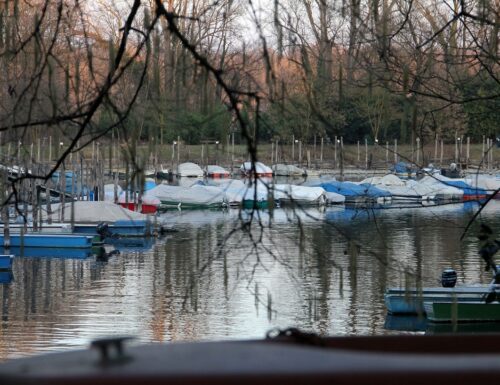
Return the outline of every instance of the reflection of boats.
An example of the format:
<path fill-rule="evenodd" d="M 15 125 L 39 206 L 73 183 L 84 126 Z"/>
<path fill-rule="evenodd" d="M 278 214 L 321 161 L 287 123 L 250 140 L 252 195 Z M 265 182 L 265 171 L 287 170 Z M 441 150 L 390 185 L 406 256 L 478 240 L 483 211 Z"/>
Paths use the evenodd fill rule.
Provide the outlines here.
<path fill-rule="evenodd" d="M 478 300 L 473 302 L 455 301 L 440 301 L 424 302 L 424 307 L 428 320 L 435 322 L 496 322 L 500 321 L 500 303 L 487 303 L 483 300 Z"/>
<path fill-rule="evenodd" d="M 8 270 L 10 271 L 0 271 L 0 284 L 7 284 L 11 283 L 14 277 L 12 271 Z"/>
<path fill-rule="evenodd" d="M 155 242 L 155 239 L 151 237 L 141 238 L 112 238 L 106 239 L 106 244 L 112 245 L 116 249 L 120 251 L 136 251 L 140 252 L 143 251 L 147 251 L 151 249 Z"/>
<path fill-rule="evenodd" d="M 416 332 L 424 332 L 427 334 L 452 333 L 487 333 L 500 332 L 500 322 L 464 322 L 454 324 L 452 323 L 439 323 L 429 322 L 425 316 L 411 315 L 401 315 L 387 314 L 384 325 L 385 330 Z"/>
<path fill-rule="evenodd" d="M 4 255 L 0 255 L 0 270 L 10 270 L 12 269 L 12 265 L 13 255 L 9 254 L 2 254 Z"/>
<path fill-rule="evenodd" d="M 83 259 L 87 258 L 91 256 L 93 252 L 93 248 L 65 248 L 39 247 L 35 248 L 31 247 L 10 247 L 9 252 L 16 256 L 23 257 L 31 257 L 38 258 L 36 257 L 47 258 L 58 258 L 79 259 Z"/>
<path fill-rule="evenodd" d="M 421 315 L 403 315 L 399 314 L 397 315 L 388 313 L 386 317 L 384 325 L 384 329 L 390 330 L 405 331 L 424 331 L 427 329 L 428 321 L 426 317 Z"/>
<path fill-rule="evenodd" d="M 150 383 L 187 384 L 236 384 L 240 383 L 307 384 L 361 384 L 372 383 L 415 384 L 430 383 L 461 384 L 496 383 L 500 374 L 500 335 L 457 335 L 336 337 L 326 338 L 289 329 L 277 337 L 264 340 L 155 344 L 125 348 L 123 339 L 113 338 L 94 341 L 91 346 L 95 351 L 84 350 L 9 360 L 0 365 L 0 380 L 2 384 L 39 383 L 50 384 L 94 383 L 98 377 L 100 383 L 125 383 L 131 385 Z"/>

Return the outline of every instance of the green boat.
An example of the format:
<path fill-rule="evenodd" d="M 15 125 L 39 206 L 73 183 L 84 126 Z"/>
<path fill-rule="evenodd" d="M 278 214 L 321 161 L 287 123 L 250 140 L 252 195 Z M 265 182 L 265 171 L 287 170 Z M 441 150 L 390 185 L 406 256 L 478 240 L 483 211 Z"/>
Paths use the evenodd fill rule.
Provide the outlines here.
<path fill-rule="evenodd" d="M 483 301 L 471 302 L 448 302 L 424 302 L 424 308 L 428 319 L 433 322 L 500 322 L 500 303 L 487 303 Z"/>

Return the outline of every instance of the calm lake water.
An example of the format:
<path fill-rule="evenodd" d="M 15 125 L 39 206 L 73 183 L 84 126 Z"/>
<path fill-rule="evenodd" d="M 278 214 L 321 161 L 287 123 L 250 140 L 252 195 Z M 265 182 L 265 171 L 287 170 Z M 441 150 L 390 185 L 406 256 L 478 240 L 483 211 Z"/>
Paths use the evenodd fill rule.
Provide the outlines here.
<path fill-rule="evenodd" d="M 196 340 L 262 338 L 272 328 L 296 327 L 324 335 L 364 335 L 402 333 L 384 327 L 387 318 L 382 295 L 388 286 L 399 286 L 419 281 L 424 285 L 438 285 L 441 272 L 446 267 L 456 268 L 460 283 L 488 283 L 492 274 L 485 272 L 477 254 L 477 226 L 482 219 L 498 233 L 500 229 L 500 202 L 491 202 L 462 242 L 460 237 L 467 223 L 479 206 L 472 203 L 414 208 L 356 209 L 342 206 L 323 209 L 275 209 L 271 217 L 267 212 L 255 213 L 251 225 L 247 225 L 250 213 L 237 211 L 189 211 L 166 213 L 161 216 L 179 231 L 145 245 L 116 245 L 122 253 L 104 262 L 84 255 L 62 255 L 58 257 L 24 257 L 15 259 L 12 282 L 0 285 L 0 360 L 68 349 L 85 348 L 93 338 L 115 335 L 134 335 L 139 343 Z"/>

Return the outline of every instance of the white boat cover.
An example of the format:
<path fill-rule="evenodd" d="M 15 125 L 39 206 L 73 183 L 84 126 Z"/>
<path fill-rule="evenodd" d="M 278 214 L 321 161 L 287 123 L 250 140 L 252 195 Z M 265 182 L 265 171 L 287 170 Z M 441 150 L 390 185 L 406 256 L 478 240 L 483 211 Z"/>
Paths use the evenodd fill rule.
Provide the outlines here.
<path fill-rule="evenodd" d="M 438 199 L 460 199 L 464 196 L 464 191 L 458 188 L 451 186 L 445 184 L 441 182 L 441 178 L 447 178 L 437 174 L 433 176 L 427 176 L 418 181 L 421 187 L 423 186 L 427 187 L 430 191 L 425 195 L 434 195 Z"/>
<path fill-rule="evenodd" d="M 260 162 L 255 162 L 255 168 L 257 175 L 264 174 L 272 174 L 272 169 Z M 241 172 L 245 174 L 251 174 L 252 172 L 252 162 L 244 162 L 240 168 Z"/>
<path fill-rule="evenodd" d="M 149 216 L 147 215 L 132 211 L 110 202 L 102 201 L 76 201 L 74 204 L 74 210 L 75 222 L 80 223 L 89 223 L 110 222 L 120 220 L 148 220 Z M 52 212 L 51 217 L 53 221 L 61 221 L 61 214 L 62 204 L 52 204 L 51 207 Z M 65 213 L 64 222 L 70 222 L 71 218 L 71 203 L 65 203 L 64 208 Z M 42 210 L 42 219 L 47 220 L 48 218 L 46 206 L 44 206 Z"/>
<path fill-rule="evenodd" d="M 405 181 L 404 181 L 395 175 L 393 174 L 388 174 L 382 177 L 371 177 L 364 180 L 359 183 L 362 184 L 366 183 L 375 185 L 377 187 L 384 189 L 385 186 L 399 186 L 404 187 L 405 185 Z"/>
<path fill-rule="evenodd" d="M 345 196 L 342 195 L 334 192 L 329 192 L 325 191 L 325 195 L 327 200 L 327 203 L 334 204 L 340 204 L 345 202 Z"/>
<path fill-rule="evenodd" d="M 177 175 L 183 177 L 203 177 L 204 175 L 203 170 L 196 164 L 191 162 L 187 162 L 185 163 L 179 164 L 177 170 Z"/>
<path fill-rule="evenodd" d="M 161 184 L 146 192 L 144 196 L 150 196 L 158 198 L 161 202 L 170 202 L 173 204 L 183 204 L 207 206 L 217 205 L 221 205 L 225 204 L 227 200 L 225 194 L 218 188 L 210 186 L 201 186 L 197 185 L 190 187 L 173 186 L 164 184 Z"/>
<path fill-rule="evenodd" d="M 105 184 L 104 187 L 105 196 L 104 197 L 105 201 L 114 202 L 114 191 L 115 185 L 113 184 Z M 123 191 L 122 187 L 118 185 L 117 186 L 117 195 L 120 196 Z"/>
<path fill-rule="evenodd" d="M 253 182 L 250 184 L 246 184 L 244 192 L 243 200 L 250 201 L 254 201 L 261 202 L 265 201 L 269 199 L 269 185 L 257 179 L 257 183 Z"/>
<path fill-rule="evenodd" d="M 274 190 L 274 198 L 281 201 L 288 201 L 300 203 L 305 204 L 317 204 L 322 205 L 326 203 L 325 190 L 321 187 L 312 187 L 296 185 L 286 184 L 276 184 L 273 186 Z"/>
<path fill-rule="evenodd" d="M 230 175 L 229 171 L 228 171 L 222 167 L 217 165 L 208 165 L 206 168 L 206 172 L 208 176 L 215 174 L 228 176 Z"/>
<path fill-rule="evenodd" d="M 461 199 L 463 196 L 463 191 L 457 188 L 443 184 L 436 178 L 432 176 L 426 176 L 419 181 L 411 180 L 403 180 L 393 174 L 389 174 L 382 177 L 373 177 L 365 179 L 360 183 L 368 183 L 387 191 L 392 194 L 392 198 L 396 200 L 401 199 L 430 200 L 440 199 L 447 200 Z"/>
<path fill-rule="evenodd" d="M 158 206 L 161 204 L 160 200 L 157 198 L 153 196 L 149 196 L 144 194 L 142 197 L 142 203 L 147 205 Z M 132 195 L 129 191 L 129 195 L 127 199 L 127 192 L 125 191 L 121 193 L 118 199 L 118 203 L 123 203 L 137 201 L 138 194 L 137 196 L 137 193 L 134 200 L 133 193 Z"/>
<path fill-rule="evenodd" d="M 465 183 L 466 183 L 474 187 L 481 188 L 486 190 L 491 193 L 495 191 L 500 188 L 500 176 L 487 175 L 483 174 L 473 174 L 475 175 L 470 175 L 464 179 Z"/>
<path fill-rule="evenodd" d="M 294 165 L 276 164 L 272 166 L 272 168 L 274 175 L 279 176 L 303 176 L 308 174 L 305 170 L 298 167 Z"/>
<path fill-rule="evenodd" d="M 219 188 L 221 192 L 225 193 L 229 205 L 237 205 L 241 204 L 246 191 L 248 187 L 245 183 L 240 180 L 225 180 L 218 183 L 213 187 Z"/>

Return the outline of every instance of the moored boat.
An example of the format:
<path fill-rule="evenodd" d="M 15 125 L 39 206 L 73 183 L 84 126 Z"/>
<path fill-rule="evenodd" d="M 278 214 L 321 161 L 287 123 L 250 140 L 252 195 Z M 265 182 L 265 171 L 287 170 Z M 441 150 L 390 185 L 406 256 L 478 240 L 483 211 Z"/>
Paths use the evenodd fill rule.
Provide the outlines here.
<path fill-rule="evenodd" d="M 204 174 L 202 169 L 201 168 L 201 167 L 194 163 L 190 162 L 185 162 L 187 163 L 182 163 L 178 165 L 176 173 L 177 176 L 182 177 L 186 177 L 203 178 Z"/>
<path fill-rule="evenodd" d="M 221 189 L 211 186 L 201 186 L 197 185 L 189 188 L 162 184 L 147 192 L 147 196 L 153 196 L 160 200 L 162 208 L 195 209 L 202 208 L 221 208 L 227 205 L 225 195 Z"/>
<path fill-rule="evenodd" d="M 208 165 L 206 168 L 206 176 L 209 178 L 230 178 L 231 174 L 227 170 L 220 166 L 216 165 Z"/>
<path fill-rule="evenodd" d="M 280 202 L 280 204 L 284 204 L 313 205 L 325 205 L 327 201 L 324 188 L 318 187 L 313 187 L 285 184 L 273 184 L 274 199 Z"/>
<path fill-rule="evenodd" d="M 143 195 L 139 204 L 139 200 L 138 195 L 133 196 L 128 192 L 123 192 L 118 199 L 118 204 L 123 207 L 129 210 L 139 212 L 145 214 L 155 214 L 157 211 L 161 203 L 161 201 L 155 197 Z"/>
<path fill-rule="evenodd" d="M 12 268 L 13 255 L 11 254 L 3 254 L 1 255 L 0 256 L 0 270 L 11 270 Z"/>
<path fill-rule="evenodd" d="M 10 246 L 15 247 L 37 247 L 68 248 L 91 248 L 93 245 L 93 236 L 89 235 L 61 234 L 39 234 L 29 233 L 23 234 L 19 233 L 10 234 Z M 0 236 L 0 245 L 5 245 L 3 233 Z"/>
<path fill-rule="evenodd" d="M 461 301 L 440 301 L 424 302 L 424 308 L 428 319 L 433 322 L 500 322 L 500 303 L 487 303 L 483 300 L 478 300 L 476 301 L 467 302 Z"/>
<path fill-rule="evenodd" d="M 480 300 L 491 291 L 491 285 L 483 285 L 481 286 L 442 287 L 414 289 L 396 288 L 388 289 L 384 296 L 386 307 L 389 313 L 394 314 L 421 314 L 425 313 L 424 302 L 443 301 L 474 302 Z"/>
<path fill-rule="evenodd" d="M 251 176 L 255 175 L 257 177 L 269 177 L 269 178 L 273 176 L 273 170 L 261 162 L 255 162 L 254 164 L 251 162 L 245 162 L 241 165 L 240 170 L 242 175 L 245 176 Z"/>
<path fill-rule="evenodd" d="M 307 176 L 307 171 L 294 165 L 276 164 L 271 167 L 275 176 L 299 177 L 306 176 Z"/>

